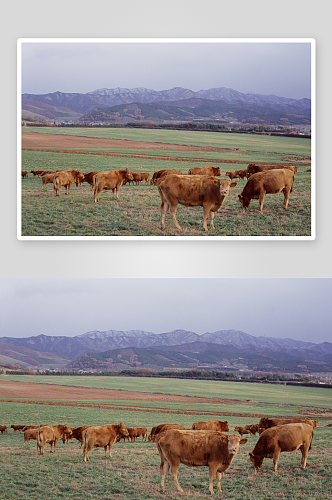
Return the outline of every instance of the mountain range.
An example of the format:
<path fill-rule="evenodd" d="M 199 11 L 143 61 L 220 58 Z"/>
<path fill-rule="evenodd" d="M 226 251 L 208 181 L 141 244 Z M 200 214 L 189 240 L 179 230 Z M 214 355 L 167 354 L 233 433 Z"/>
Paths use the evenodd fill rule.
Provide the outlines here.
<path fill-rule="evenodd" d="M 287 125 L 299 124 L 310 125 L 311 115 L 311 99 L 295 99 L 280 97 L 273 95 L 247 94 L 223 87 L 197 91 L 176 87 L 168 90 L 159 91 L 143 88 L 126 89 L 128 88 L 100 89 L 85 94 L 56 92 L 47 94 L 22 94 L 22 119 L 31 119 L 44 120 L 52 122 L 99 123 L 121 123 L 151 121 L 159 123 L 195 121 L 205 121 L 223 123 L 245 123 Z"/>
<path fill-rule="evenodd" d="M 123 331 L 110 330 L 106 331 L 92 331 L 74 337 L 41 335 L 24 338 L 0 337 L 0 365 L 16 364 L 41 369 L 52 368 L 74 370 L 106 370 L 117 371 L 127 368 L 133 369 L 140 367 L 159 369 L 197 368 L 202 367 L 222 370 L 229 369 L 238 369 L 260 371 L 281 371 L 305 373 L 322 372 L 332 372 L 332 343 L 327 342 L 319 344 L 295 340 L 290 338 L 256 337 L 241 331 L 227 330 L 206 333 L 199 335 L 192 331 L 180 330 L 158 334 L 139 330 Z"/>

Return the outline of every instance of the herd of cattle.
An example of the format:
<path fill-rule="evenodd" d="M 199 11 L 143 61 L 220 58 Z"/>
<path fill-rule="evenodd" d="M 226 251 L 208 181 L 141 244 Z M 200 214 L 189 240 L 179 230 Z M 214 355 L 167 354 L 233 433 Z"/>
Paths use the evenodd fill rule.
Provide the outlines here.
<path fill-rule="evenodd" d="M 316 420 L 286 419 L 271 419 L 263 416 L 257 424 L 250 424 L 240 427 L 235 427 L 235 431 L 241 434 L 226 434 L 230 429 L 227 421 L 212 420 L 195 422 L 189 430 L 179 424 L 161 424 L 153 427 L 147 438 L 147 427 L 126 427 L 123 422 L 111 425 L 70 427 L 66 425 L 42 425 L 38 426 L 10 425 L 14 432 L 24 432 L 24 444 L 32 439 L 37 440 L 37 453 L 44 454 L 45 446 L 48 442 L 55 453 L 59 438 L 65 444 L 71 439 L 77 439 L 83 448 L 83 461 L 89 461 L 89 453 L 93 447 L 103 447 L 106 455 L 112 456 L 111 451 L 115 441 L 126 440 L 134 441 L 139 437 L 146 440 L 155 442 L 161 459 L 160 469 L 161 491 L 164 492 L 166 475 L 169 472 L 179 492 L 184 492 L 177 480 L 178 470 L 180 463 L 190 466 L 207 466 L 209 470 L 209 491 L 213 495 L 213 483 L 217 477 L 217 488 L 220 493 L 222 473 L 228 469 L 239 450 L 239 446 L 248 442 L 248 438 L 242 438 L 243 434 L 255 435 L 258 431 L 259 437 L 257 442 L 249 456 L 254 466 L 255 474 L 261 468 L 264 458 L 273 458 L 274 466 L 273 472 L 277 472 L 278 459 L 281 452 L 291 452 L 299 449 L 302 454 L 301 467 L 305 470 L 308 453 L 311 448 L 314 430 L 317 424 Z M 7 432 L 7 426 L 0 426 L 1 433 Z"/>
<path fill-rule="evenodd" d="M 221 207 L 231 188 L 237 185 L 232 179 L 248 179 L 242 191 L 238 196 L 244 212 L 248 209 L 251 199 L 259 199 L 259 211 L 262 212 L 265 195 L 283 192 L 284 196 L 283 208 L 287 209 L 290 194 L 293 187 L 294 177 L 299 167 L 279 165 L 261 165 L 249 164 L 246 170 L 236 170 L 232 172 L 226 172 L 227 179 L 220 179 L 221 173 L 220 167 L 207 166 L 190 168 L 187 174 L 175 169 L 165 169 L 154 172 L 149 184 L 157 186 L 161 200 L 161 227 L 165 230 L 165 216 L 169 211 L 176 228 L 181 229 L 176 218 L 177 205 L 180 204 L 188 207 L 199 206 L 203 207 L 204 230 L 207 230 L 207 221 L 210 216 L 210 226 L 214 230 L 214 214 Z M 33 175 L 42 177 L 42 188 L 49 183 L 53 184 L 56 197 L 60 195 L 61 186 L 66 189 L 66 194 L 70 193 L 71 186 L 75 182 L 77 187 L 86 182 L 91 185 L 94 192 L 94 202 L 98 202 L 100 192 L 104 190 L 111 190 L 118 199 L 120 186 L 132 183 L 138 184 L 144 180 L 147 185 L 150 177 L 148 172 L 136 173 L 127 168 L 123 170 L 99 171 L 83 173 L 79 170 L 49 172 L 41 170 L 32 170 Z M 22 171 L 22 178 L 28 177 L 28 171 Z"/>

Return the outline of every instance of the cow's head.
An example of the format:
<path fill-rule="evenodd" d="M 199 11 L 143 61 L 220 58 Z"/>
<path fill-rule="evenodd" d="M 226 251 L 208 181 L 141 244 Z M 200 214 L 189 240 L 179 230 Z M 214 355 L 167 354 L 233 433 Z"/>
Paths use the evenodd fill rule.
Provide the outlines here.
<path fill-rule="evenodd" d="M 132 174 L 129 169 L 130 168 L 126 168 L 125 171 L 125 178 L 128 180 L 134 180 L 134 178 Z"/>
<path fill-rule="evenodd" d="M 232 182 L 228 179 L 218 179 L 220 190 L 221 195 L 225 197 L 229 194 L 229 191 L 231 187 L 235 187 L 237 184 L 237 182 Z"/>
<path fill-rule="evenodd" d="M 83 173 L 79 170 L 77 172 L 76 170 L 75 177 L 75 182 L 77 187 L 83 182 L 85 177 Z"/>
<path fill-rule="evenodd" d="M 239 450 L 239 446 L 248 442 L 248 438 L 243 438 L 241 439 L 238 435 L 232 434 L 230 435 L 222 434 L 221 433 L 220 438 L 223 443 L 227 443 L 227 445 L 228 451 L 230 455 L 235 456 Z"/>
<path fill-rule="evenodd" d="M 244 211 L 245 211 L 249 208 L 250 202 L 251 199 L 240 194 L 241 195 L 238 195 L 239 200 L 241 203 Z"/>
<path fill-rule="evenodd" d="M 253 464 L 255 469 L 255 474 L 257 471 L 257 470 L 261 468 L 263 461 L 264 457 L 260 455 L 254 455 L 253 452 L 250 452 L 249 454 L 250 460 L 251 460 Z"/>
<path fill-rule="evenodd" d="M 119 426 L 118 427 L 118 435 L 121 436 L 125 436 L 125 437 L 129 436 L 129 433 L 127 428 L 126 427 L 123 422 L 120 422 Z"/>

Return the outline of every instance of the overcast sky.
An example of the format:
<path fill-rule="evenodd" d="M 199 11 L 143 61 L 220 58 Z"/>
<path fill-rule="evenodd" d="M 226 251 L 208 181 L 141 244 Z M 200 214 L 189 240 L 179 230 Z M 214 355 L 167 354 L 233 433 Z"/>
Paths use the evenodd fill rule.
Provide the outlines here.
<path fill-rule="evenodd" d="M 61 335 L 73 336 L 96 330 L 102 331 L 111 330 L 142 330 L 158 334 L 179 329 L 189 330 L 199 334 L 221 330 L 234 329 L 255 336 L 290 338 L 317 343 L 332 342 L 332 279 L 137 279 L 0 279 L 0 336 L 25 337 L 43 334 L 53 336 Z"/>
<path fill-rule="evenodd" d="M 250 39 L 244 42 L 216 39 L 212 44 L 210 39 L 184 39 L 180 42 L 175 39 L 152 39 L 121 42 L 117 39 L 102 43 L 97 39 L 78 42 L 59 39 L 54 44 L 54 39 L 36 41 L 25 39 L 22 44 L 22 92 L 36 94 L 52 93 L 58 91 L 68 93 L 86 93 L 102 88 L 132 88 L 143 87 L 155 90 L 166 90 L 175 87 L 182 87 L 195 91 L 221 87 L 231 88 L 242 93 L 269 94 L 296 99 L 311 98 L 311 45 L 308 40 L 298 41 L 300 39 L 272 41 Z"/>

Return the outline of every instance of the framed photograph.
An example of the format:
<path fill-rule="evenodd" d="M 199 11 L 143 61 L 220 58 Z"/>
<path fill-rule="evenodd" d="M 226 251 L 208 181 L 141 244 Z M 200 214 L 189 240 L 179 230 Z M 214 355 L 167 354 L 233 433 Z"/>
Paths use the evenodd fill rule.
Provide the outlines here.
<path fill-rule="evenodd" d="M 316 236 L 315 163 L 316 134 L 315 119 L 315 39 L 229 39 L 217 38 L 181 39 L 60 39 L 18 39 L 17 47 L 17 239 L 22 240 L 137 240 L 314 240 Z"/>

